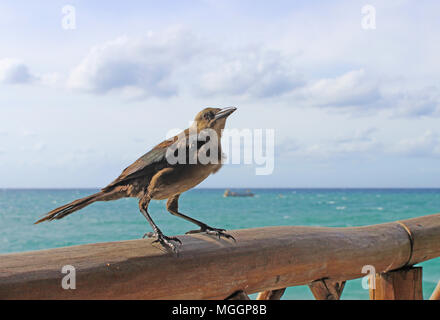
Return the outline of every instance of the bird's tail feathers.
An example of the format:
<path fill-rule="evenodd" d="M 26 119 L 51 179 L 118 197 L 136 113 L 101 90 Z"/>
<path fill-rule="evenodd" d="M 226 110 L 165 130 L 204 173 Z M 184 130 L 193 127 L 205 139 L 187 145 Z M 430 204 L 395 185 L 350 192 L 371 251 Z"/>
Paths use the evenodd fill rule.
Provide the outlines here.
<path fill-rule="evenodd" d="M 51 221 L 56 219 L 60 219 L 70 214 L 87 206 L 96 201 L 99 201 L 101 196 L 104 194 L 102 191 L 92 195 L 79 199 L 60 207 L 53 210 L 48 213 L 42 218 L 35 222 L 35 224 L 45 221 Z"/>

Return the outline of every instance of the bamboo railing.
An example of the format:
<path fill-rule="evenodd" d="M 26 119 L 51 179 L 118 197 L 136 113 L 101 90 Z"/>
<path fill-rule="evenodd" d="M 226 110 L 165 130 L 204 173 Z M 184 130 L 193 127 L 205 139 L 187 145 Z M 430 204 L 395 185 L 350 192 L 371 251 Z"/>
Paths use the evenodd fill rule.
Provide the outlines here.
<path fill-rule="evenodd" d="M 36 251 L 0 255 L 0 299 L 226 299 L 244 299 L 253 293 L 259 293 L 258 299 L 279 299 L 287 286 L 308 285 L 317 299 L 339 299 L 346 280 L 364 277 L 363 268 L 367 266 L 373 267 L 376 273 L 376 288 L 370 290 L 370 298 L 375 299 L 421 299 L 421 268 L 412 265 L 440 256 L 440 213 L 406 220 L 361 227 L 337 228 L 290 226 L 235 230 L 228 232 L 235 237 L 236 242 L 201 234 L 178 236 L 183 243 L 177 254 L 165 252 L 160 245 L 149 239 L 90 244 Z M 68 274 L 62 272 L 63 266 L 73 266 L 75 271 L 75 289 L 63 289 L 62 282 Z M 437 290 L 432 296 L 438 299 L 440 295 Z"/>

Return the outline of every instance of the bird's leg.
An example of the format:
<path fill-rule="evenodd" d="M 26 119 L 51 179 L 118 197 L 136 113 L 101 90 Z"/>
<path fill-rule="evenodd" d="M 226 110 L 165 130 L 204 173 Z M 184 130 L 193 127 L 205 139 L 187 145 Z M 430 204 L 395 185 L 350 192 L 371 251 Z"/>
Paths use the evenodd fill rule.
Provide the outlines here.
<path fill-rule="evenodd" d="M 167 209 L 170 213 L 174 215 L 182 218 L 199 226 L 201 228 L 198 230 L 192 230 L 185 233 L 187 234 L 200 233 L 205 232 L 209 234 L 213 234 L 219 237 L 227 238 L 236 241 L 234 237 L 226 233 L 225 234 L 226 229 L 220 229 L 211 227 L 200 221 L 192 218 L 183 214 L 178 211 L 178 201 L 180 194 L 178 194 L 168 199 L 167 204 Z"/>
<path fill-rule="evenodd" d="M 170 249 L 174 252 L 178 251 L 176 247 L 171 241 L 179 242 L 177 243 L 182 244 L 180 240 L 176 237 L 169 237 L 164 235 L 154 222 L 150 216 L 148 212 L 148 206 L 151 199 L 147 196 L 144 196 L 139 203 L 139 207 L 141 212 L 150 224 L 154 232 L 153 234 L 149 233 L 144 234 L 143 238 L 147 237 L 158 237 L 154 242 L 159 242 L 163 246 Z"/>

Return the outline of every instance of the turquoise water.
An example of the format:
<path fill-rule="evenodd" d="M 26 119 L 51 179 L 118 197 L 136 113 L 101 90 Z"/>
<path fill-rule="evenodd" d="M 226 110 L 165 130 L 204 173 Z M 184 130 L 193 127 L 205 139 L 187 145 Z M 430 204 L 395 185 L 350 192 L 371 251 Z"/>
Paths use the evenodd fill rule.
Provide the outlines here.
<path fill-rule="evenodd" d="M 182 195 L 179 204 L 181 211 L 212 226 L 228 229 L 234 229 L 281 225 L 300 225 L 338 227 L 357 226 L 381 223 L 436 213 L 440 212 L 440 189 L 256 189 L 252 190 L 257 196 L 253 198 L 223 198 L 224 189 L 195 189 Z M 144 233 L 151 230 L 143 216 L 139 213 L 137 199 L 123 199 L 111 202 L 96 203 L 61 220 L 37 225 L 32 224 L 38 217 L 58 206 L 98 191 L 85 189 L 73 190 L 5 190 L 0 190 L 0 253 L 27 251 L 88 243 L 123 240 L 140 238 Z M 195 229 L 194 225 L 171 215 L 165 210 L 165 201 L 153 201 L 150 205 L 150 212 L 154 220 L 166 235 L 182 234 L 189 230 Z M 440 276 L 440 258 L 419 264 L 424 267 L 424 297 L 428 299 Z M 368 291 L 362 288 L 360 279 L 347 282 L 342 299 L 368 299 Z M 301 286 L 287 289 L 283 299 L 314 299 L 307 287 Z"/>

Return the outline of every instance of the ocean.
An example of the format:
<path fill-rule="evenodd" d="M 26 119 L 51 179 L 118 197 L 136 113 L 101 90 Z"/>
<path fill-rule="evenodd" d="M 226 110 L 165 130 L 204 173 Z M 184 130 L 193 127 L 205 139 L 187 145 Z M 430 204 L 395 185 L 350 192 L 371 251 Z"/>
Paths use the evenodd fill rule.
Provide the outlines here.
<path fill-rule="evenodd" d="M 223 197 L 224 189 L 194 189 L 182 195 L 179 202 L 179 210 L 216 228 L 235 229 L 283 225 L 293 225 L 339 227 L 361 226 L 381 223 L 431 214 L 440 212 L 440 189 L 252 189 L 256 197 Z M 75 199 L 94 193 L 97 189 L 59 189 L 55 190 L 37 189 L 0 189 L 0 253 L 20 252 L 89 243 L 135 239 L 139 238 L 145 233 L 151 231 L 150 226 L 138 210 L 137 199 L 125 199 L 109 202 L 98 202 L 61 220 L 37 225 L 32 225 L 40 216 L 53 209 Z M 195 229 L 194 225 L 171 215 L 165 209 L 165 201 L 151 201 L 149 209 L 153 219 L 166 235 L 177 235 Z M 423 268 L 424 299 L 428 299 L 440 277 L 440 257 L 420 264 Z M 341 299 L 369 299 L 368 291 L 362 288 L 361 279 L 347 281 Z M 282 299 L 314 299 L 307 286 L 298 286 L 287 289 Z M 231 191 L 245 191 L 239 189 Z"/>

